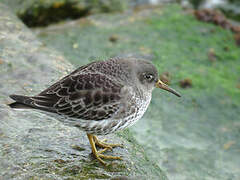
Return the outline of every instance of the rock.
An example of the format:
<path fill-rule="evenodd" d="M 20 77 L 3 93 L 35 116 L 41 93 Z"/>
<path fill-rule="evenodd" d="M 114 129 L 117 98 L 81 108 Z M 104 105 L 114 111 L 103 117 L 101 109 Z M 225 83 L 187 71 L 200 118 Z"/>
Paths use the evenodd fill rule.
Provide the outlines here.
<path fill-rule="evenodd" d="M 240 33 L 236 34 L 235 33 L 234 38 L 235 40 L 237 45 L 240 46 Z"/>
<path fill-rule="evenodd" d="M 207 9 L 202 9 L 200 10 L 195 10 L 194 13 L 195 17 L 200 21 L 202 21 L 215 24 L 215 25 L 220 26 L 225 29 L 229 29 L 230 30 L 234 33 L 235 33 L 234 37 L 237 45 L 239 46 L 240 43 L 239 42 L 240 26 L 235 24 L 227 19 L 224 14 L 219 11 Z"/>
<path fill-rule="evenodd" d="M 160 76 L 160 80 L 164 83 L 168 85 L 170 85 L 171 80 L 171 76 L 169 72 L 163 72 Z"/>
<path fill-rule="evenodd" d="M 53 49 L 47 48 L 41 42 L 36 39 L 35 35 L 22 24 L 18 19 L 7 7 L 0 3 L 0 57 L 1 61 L 0 66 L 0 156 L 0 175 L 1 179 L 91 179 L 107 179 L 127 176 L 131 178 L 140 177 L 143 179 L 166 179 L 166 177 L 157 165 L 147 158 L 142 147 L 137 144 L 129 131 L 124 131 L 117 136 L 113 134 L 106 137 L 112 142 L 124 144 L 125 149 L 117 148 L 107 154 L 119 155 L 123 157 L 124 161 L 113 161 L 109 167 L 104 167 L 91 156 L 91 150 L 87 139 L 85 133 L 75 128 L 65 126 L 57 120 L 35 111 L 29 111 L 25 110 L 21 111 L 11 109 L 6 105 L 12 101 L 7 97 L 11 94 L 17 94 L 34 95 L 56 80 L 73 70 L 73 66 L 67 62 L 61 54 Z"/>
<path fill-rule="evenodd" d="M 16 0 L 3 0 L 2 2 L 9 6 L 27 26 L 31 27 L 42 26 L 46 26 L 52 23 L 58 22 L 62 20 L 71 19 L 75 19 L 89 15 L 89 14 L 114 12 L 119 11 L 123 11 L 129 7 L 129 1 L 113 0 L 96 0 L 98 1 L 90 0 L 42 0 L 44 1 L 26 0 L 22 1 Z"/>
<path fill-rule="evenodd" d="M 192 87 L 192 80 L 190 78 L 186 78 L 180 81 L 179 82 L 180 87 L 184 88 L 188 88 Z"/>
<path fill-rule="evenodd" d="M 154 90 L 150 106 L 142 119 L 129 128 L 138 142 L 144 145 L 144 151 L 149 159 L 151 157 L 170 179 L 191 179 L 198 180 L 207 179 L 240 180 L 240 170 L 239 166 L 240 158 L 238 149 L 240 149 L 239 133 L 240 125 L 239 121 L 240 107 L 240 89 L 236 87 L 240 81 L 240 60 L 239 62 L 240 52 L 234 41 L 232 32 L 208 23 L 201 22 L 175 4 L 153 9 L 145 9 L 140 11 L 129 13 L 100 14 L 87 17 L 85 23 L 79 20 L 51 26 L 35 31 L 44 43 L 49 47 L 59 49 L 73 64 L 80 65 L 90 62 L 89 57 L 97 57 L 102 59 L 125 53 L 131 56 L 142 53 L 140 48 L 151 49 L 149 53 L 143 53 L 157 66 L 159 73 L 168 72 L 171 78 L 171 86 L 182 94 L 182 98 L 177 98 L 171 94 L 158 89 Z M 184 89 L 179 86 L 179 81 L 188 78 L 193 82 L 192 87 Z M 213 48 L 217 58 L 215 64 L 208 60 L 208 54 L 209 48 Z M 109 41 L 109 37 L 114 34 L 118 35 L 119 39 L 116 44 Z M 74 43 L 78 44 L 78 49 L 72 48 Z M 229 145 L 232 140 L 234 144 Z M 227 46 L 228 51 L 224 50 Z"/>

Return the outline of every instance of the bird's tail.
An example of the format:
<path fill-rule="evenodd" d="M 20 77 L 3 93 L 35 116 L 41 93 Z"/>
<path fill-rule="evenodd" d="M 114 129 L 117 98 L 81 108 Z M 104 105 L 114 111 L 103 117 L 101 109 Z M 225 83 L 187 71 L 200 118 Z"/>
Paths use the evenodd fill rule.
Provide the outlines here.
<path fill-rule="evenodd" d="M 10 104 L 8 104 L 11 108 L 22 109 L 32 109 L 33 107 L 32 108 L 29 102 L 30 100 L 31 102 L 30 97 L 21 95 L 10 95 L 9 97 L 16 101 L 17 102 L 14 102 Z"/>

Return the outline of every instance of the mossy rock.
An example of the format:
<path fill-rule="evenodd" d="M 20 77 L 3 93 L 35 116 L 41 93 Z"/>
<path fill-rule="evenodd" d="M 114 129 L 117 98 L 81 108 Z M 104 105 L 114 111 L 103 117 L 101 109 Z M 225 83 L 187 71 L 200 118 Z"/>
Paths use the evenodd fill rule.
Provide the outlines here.
<path fill-rule="evenodd" d="M 97 59 L 105 59 L 113 56 L 138 55 L 151 59 L 161 74 L 168 74 L 170 79 L 170 85 L 182 94 L 182 98 L 178 99 L 167 92 L 154 91 L 152 101 L 144 117 L 129 130 L 144 147 L 148 157 L 152 158 L 170 179 L 232 179 L 236 180 L 240 178 L 240 158 L 239 154 L 240 144 L 240 117 L 240 50 L 234 40 L 232 32 L 217 26 L 197 21 L 190 11 L 184 11 L 179 5 L 169 5 L 158 8 L 145 9 L 126 14 L 98 15 L 64 24 L 36 30 L 36 33 L 46 46 L 57 49 L 63 53 L 67 59 L 78 66 Z M 191 84 L 184 87 L 184 83 Z"/>
<path fill-rule="evenodd" d="M 90 14 L 101 13 L 117 12 L 121 12 L 125 10 L 129 7 L 129 1 L 113 0 L 23 0 L 25 1 L 19 0 L 2 0 L 1 2 L 5 4 L 10 7 L 13 12 L 28 26 L 31 27 L 42 26 L 46 26 L 52 23 L 60 22 L 64 20 L 75 19 L 86 16 Z"/>
<path fill-rule="evenodd" d="M 21 23 L 21 22 L 7 7 L 0 3 L 0 74 L 1 78 L 0 83 L 0 179 L 96 179 L 127 178 L 134 179 L 138 178 L 145 179 L 167 179 L 161 169 L 146 156 L 142 147 L 137 144 L 130 132 L 126 131 L 120 133 L 118 136 L 113 134 L 105 137 L 112 142 L 124 144 L 125 148 L 115 148 L 113 152 L 107 154 L 123 156 L 123 161 L 109 161 L 109 166 L 105 167 L 93 158 L 91 154 L 91 149 L 85 133 L 80 131 L 76 128 L 68 127 L 59 122 L 55 119 L 36 111 L 22 111 L 14 110 L 6 105 L 12 101 L 8 96 L 11 94 L 18 94 L 33 95 L 39 92 L 58 79 L 73 70 L 72 65 L 67 62 L 62 54 L 51 48 L 46 48 L 44 44 L 37 40 L 34 34 Z"/>

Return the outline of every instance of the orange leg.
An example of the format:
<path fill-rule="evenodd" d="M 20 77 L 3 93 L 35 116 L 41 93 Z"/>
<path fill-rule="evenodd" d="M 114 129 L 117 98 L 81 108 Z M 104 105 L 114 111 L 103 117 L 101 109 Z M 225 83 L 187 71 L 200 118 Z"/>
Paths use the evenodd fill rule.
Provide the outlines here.
<path fill-rule="evenodd" d="M 113 156 L 103 155 L 102 153 L 109 149 L 111 150 L 114 147 L 120 146 L 118 145 L 112 144 L 108 144 L 103 142 L 99 142 L 99 141 L 96 136 L 95 136 L 91 134 L 87 134 L 92 150 L 92 152 L 94 155 L 98 160 L 99 161 L 104 165 L 107 165 L 107 163 L 101 159 L 113 159 L 122 160 L 122 158 L 121 157 L 117 157 Z M 99 151 L 97 151 L 96 146 L 97 144 L 100 147 L 104 148 L 103 150 Z"/>

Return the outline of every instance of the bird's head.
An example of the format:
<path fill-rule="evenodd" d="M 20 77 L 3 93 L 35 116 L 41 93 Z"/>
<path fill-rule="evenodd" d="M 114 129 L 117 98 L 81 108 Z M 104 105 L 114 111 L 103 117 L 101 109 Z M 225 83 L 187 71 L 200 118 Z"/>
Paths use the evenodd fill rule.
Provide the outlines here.
<path fill-rule="evenodd" d="M 155 87 L 168 91 L 174 94 L 179 97 L 181 96 L 180 94 L 170 87 L 162 82 L 159 78 L 158 72 L 155 66 L 150 62 L 146 60 L 135 60 L 134 64 L 135 68 L 135 70 L 134 70 L 137 75 L 137 78 L 142 86 L 143 86 L 147 89 L 152 91 L 154 88 Z"/>

